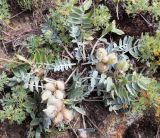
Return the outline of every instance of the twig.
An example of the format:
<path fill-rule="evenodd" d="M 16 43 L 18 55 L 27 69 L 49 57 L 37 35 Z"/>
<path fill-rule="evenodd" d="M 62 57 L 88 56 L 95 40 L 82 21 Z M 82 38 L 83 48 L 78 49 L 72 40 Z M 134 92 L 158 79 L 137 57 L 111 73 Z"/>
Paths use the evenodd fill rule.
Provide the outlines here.
<path fill-rule="evenodd" d="M 73 55 L 69 52 L 67 48 L 63 45 L 63 47 L 69 56 L 73 59 L 74 59 Z"/>
<path fill-rule="evenodd" d="M 86 129 L 86 125 L 84 115 L 82 114 L 83 123 L 84 129 Z M 82 108 L 81 104 L 80 107 Z"/>
<path fill-rule="evenodd" d="M 74 128 L 73 130 L 73 126 L 72 128 L 71 124 L 69 124 L 70 127 L 76 136 L 78 138 L 79 138 L 79 137 L 76 132 Z"/>
<path fill-rule="evenodd" d="M 106 137 L 101 131 L 98 127 L 99 126 L 95 125 L 93 121 L 87 116 L 88 119 L 93 125 L 100 133 L 102 135 L 106 138 Z"/>
<path fill-rule="evenodd" d="M 79 119 L 79 117 L 78 117 L 73 126 L 74 128 L 77 123 Z"/>
<path fill-rule="evenodd" d="M 160 129 L 160 125 L 159 125 L 157 133 L 155 137 L 155 138 L 159 138 L 160 136 L 159 137 Z"/>
<path fill-rule="evenodd" d="M 84 68 L 84 69 L 80 74 L 81 77 L 83 74 L 87 69 L 88 68 Z"/>
<path fill-rule="evenodd" d="M 82 113 L 82 117 L 84 129 L 86 129 L 86 124 L 84 115 Z M 84 131 L 83 134 L 84 132 L 87 138 L 87 132 L 83 130 Z M 80 107 L 82 108 L 81 104 Z M 81 131 L 81 133 L 82 133 L 82 132 Z"/>
<path fill-rule="evenodd" d="M 94 63 L 96 62 L 88 62 L 80 64 L 83 66 L 84 65 L 89 65 Z"/>
<path fill-rule="evenodd" d="M 92 124 L 100 133 L 100 134 L 104 136 L 104 138 L 106 138 L 106 137 L 101 131 L 98 127 L 99 126 L 95 125 L 95 124 L 86 114 L 86 116 L 88 119 Z M 85 105 L 86 109 L 88 108 L 86 107 Z"/>
<path fill-rule="evenodd" d="M 8 36 L 12 36 L 6 32 L 2 30 L 2 34 L 3 33 Z"/>
<path fill-rule="evenodd" d="M 7 27 L 15 31 L 17 31 L 17 30 L 10 26 L 6 24 Z"/>
<path fill-rule="evenodd" d="M 78 68 L 79 67 L 76 67 L 73 72 L 72 72 L 68 78 L 65 82 L 66 85 L 68 82 L 74 74 Z"/>
<path fill-rule="evenodd" d="M 13 40 L 6 41 L 8 40 L 4 38 L 3 39 L 4 42 L 5 40 L 4 44 L 12 43 Z"/>
<path fill-rule="evenodd" d="M 25 9 L 24 11 L 22 11 L 12 16 L 10 19 L 12 19 L 26 11 Z"/>
<path fill-rule="evenodd" d="M 83 49 L 84 61 L 86 61 L 86 57 L 85 48 L 84 42 L 82 47 Z"/>
<path fill-rule="evenodd" d="M 117 16 L 118 21 L 119 19 L 119 5 L 118 7 L 119 2 L 117 2 L 116 10 Z"/>
<path fill-rule="evenodd" d="M 2 39 L 2 42 L 4 49 L 6 53 L 7 55 L 8 53 L 6 47 Z"/>
<path fill-rule="evenodd" d="M 149 26 L 149 27 L 154 26 L 146 19 L 145 18 L 142 14 L 139 14 L 143 19 Z"/>

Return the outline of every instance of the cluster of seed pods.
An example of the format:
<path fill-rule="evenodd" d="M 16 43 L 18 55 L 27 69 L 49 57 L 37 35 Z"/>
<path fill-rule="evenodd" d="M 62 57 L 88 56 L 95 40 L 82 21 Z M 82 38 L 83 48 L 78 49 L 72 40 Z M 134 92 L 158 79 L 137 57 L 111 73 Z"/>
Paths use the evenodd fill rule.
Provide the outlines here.
<path fill-rule="evenodd" d="M 129 66 L 128 60 L 127 62 L 125 59 L 121 59 L 119 62 L 117 56 L 115 53 L 112 53 L 108 54 L 105 48 L 98 48 L 96 52 L 96 56 L 99 62 L 96 64 L 96 68 L 100 73 L 104 73 L 108 71 L 109 67 L 108 65 L 115 65 L 116 63 L 116 70 L 120 72 L 124 72 L 128 70 Z"/>
<path fill-rule="evenodd" d="M 42 102 L 46 102 L 47 104 L 47 105 L 46 109 L 43 110 L 46 115 L 50 118 L 51 118 L 54 124 L 57 125 L 61 124 L 62 123 L 68 123 L 72 120 L 74 116 L 73 111 L 66 108 L 64 103 L 65 93 L 65 83 L 63 81 L 59 80 L 54 80 L 46 78 L 44 80 L 47 82 L 44 87 L 45 89 L 43 91 L 41 96 Z"/>

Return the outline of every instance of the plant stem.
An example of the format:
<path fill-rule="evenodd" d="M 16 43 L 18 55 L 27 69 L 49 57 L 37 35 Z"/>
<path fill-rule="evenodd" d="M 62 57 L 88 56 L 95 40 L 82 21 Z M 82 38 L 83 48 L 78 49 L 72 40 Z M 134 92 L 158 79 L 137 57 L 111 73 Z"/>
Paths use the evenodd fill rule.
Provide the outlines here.
<path fill-rule="evenodd" d="M 97 40 L 92 49 L 90 56 L 92 57 L 93 53 L 94 53 L 95 49 L 98 44 L 100 40 L 101 39 L 109 32 L 104 33 L 98 40 Z"/>
<path fill-rule="evenodd" d="M 116 10 L 117 16 L 118 21 L 119 19 L 119 5 L 118 7 L 119 2 L 117 2 Z"/>
<path fill-rule="evenodd" d="M 88 62 L 80 64 L 83 66 L 84 65 L 89 65 L 94 63 L 96 62 Z"/>
<path fill-rule="evenodd" d="M 0 62 L 4 61 L 9 62 L 18 63 L 16 64 L 21 64 L 21 62 L 14 61 L 12 60 L 1 58 L 0 57 Z"/>
<path fill-rule="evenodd" d="M 82 47 L 83 49 L 84 61 L 86 61 L 86 57 L 85 48 L 84 42 Z"/>

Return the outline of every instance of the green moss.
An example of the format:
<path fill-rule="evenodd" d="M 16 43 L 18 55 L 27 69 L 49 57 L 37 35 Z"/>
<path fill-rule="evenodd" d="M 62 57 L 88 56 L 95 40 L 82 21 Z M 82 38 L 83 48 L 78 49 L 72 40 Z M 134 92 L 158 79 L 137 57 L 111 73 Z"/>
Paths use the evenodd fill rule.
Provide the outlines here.
<path fill-rule="evenodd" d="M 108 27 L 109 25 L 109 23 L 111 16 L 107 7 L 102 5 L 98 6 L 95 10 L 95 13 L 93 23 L 97 30 L 99 30 L 101 27 L 103 29 Z"/>
<path fill-rule="evenodd" d="M 4 21 L 5 23 L 9 23 L 9 19 L 11 15 L 10 16 L 9 6 L 7 2 L 7 0 L 0 0 L 0 20 Z"/>
<path fill-rule="evenodd" d="M 21 8 L 27 10 L 31 10 L 32 8 L 32 0 L 17 0 L 18 3 Z"/>

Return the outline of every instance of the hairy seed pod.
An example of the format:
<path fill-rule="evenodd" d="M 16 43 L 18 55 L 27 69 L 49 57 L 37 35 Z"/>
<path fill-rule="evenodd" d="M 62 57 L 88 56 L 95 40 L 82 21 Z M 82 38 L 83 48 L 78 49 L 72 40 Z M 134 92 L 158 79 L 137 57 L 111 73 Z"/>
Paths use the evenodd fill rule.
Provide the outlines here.
<path fill-rule="evenodd" d="M 60 90 L 56 90 L 54 94 L 54 96 L 58 99 L 64 99 L 65 95 L 65 92 Z"/>
<path fill-rule="evenodd" d="M 55 98 L 55 96 L 51 96 L 48 100 L 47 102 L 47 106 L 52 105 L 56 106 L 57 108 L 58 113 L 60 111 L 64 108 L 64 104 L 62 100 Z"/>
<path fill-rule="evenodd" d="M 68 123 L 74 118 L 73 111 L 65 108 L 61 111 L 63 112 L 64 120 L 67 124 Z"/>
<path fill-rule="evenodd" d="M 48 98 L 47 105 L 54 105 L 54 102 L 58 99 L 53 95 L 52 95 Z"/>
<path fill-rule="evenodd" d="M 56 91 L 56 87 L 54 83 L 46 83 L 44 87 L 46 88 L 44 89 L 51 91 L 51 92 L 55 92 Z"/>
<path fill-rule="evenodd" d="M 116 66 L 116 69 L 119 71 L 124 72 L 128 70 L 129 69 L 129 65 L 128 61 L 124 60 L 122 60 L 118 62 Z"/>
<path fill-rule="evenodd" d="M 108 64 L 108 60 L 109 60 L 108 56 L 104 56 L 102 60 L 103 65 L 104 64 Z"/>
<path fill-rule="evenodd" d="M 59 112 L 54 119 L 54 124 L 58 124 L 62 123 L 63 119 L 63 115 L 62 112 Z"/>
<path fill-rule="evenodd" d="M 108 64 L 112 64 L 110 65 L 115 64 L 116 64 L 118 60 L 116 54 L 114 53 L 112 53 L 108 55 Z"/>
<path fill-rule="evenodd" d="M 41 97 L 42 101 L 42 102 L 48 100 L 50 96 L 51 97 L 52 96 L 52 92 L 48 90 L 44 90 L 42 93 Z"/>
<path fill-rule="evenodd" d="M 79 134 L 80 138 L 87 138 L 87 131 L 83 130 L 79 130 Z"/>
<path fill-rule="evenodd" d="M 56 86 L 58 90 L 64 91 L 65 89 L 65 83 L 63 81 L 57 80 L 56 82 Z"/>
<path fill-rule="evenodd" d="M 56 116 L 57 112 L 57 107 L 53 105 L 48 105 L 50 106 L 46 106 L 48 107 L 42 111 L 50 118 L 54 118 Z"/>
<path fill-rule="evenodd" d="M 107 50 L 106 52 L 105 48 L 98 48 L 96 52 L 96 56 L 99 61 L 101 62 L 104 57 L 107 56 Z"/>
<path fill-rule="evenodd" d="M 100 62 L 96 64 L 96 70 L 100 72 L 101 73 L 103 73 L 107 71 L 108 69 L 107 65 L 104 64 Z"/>

